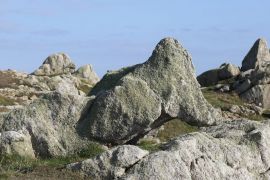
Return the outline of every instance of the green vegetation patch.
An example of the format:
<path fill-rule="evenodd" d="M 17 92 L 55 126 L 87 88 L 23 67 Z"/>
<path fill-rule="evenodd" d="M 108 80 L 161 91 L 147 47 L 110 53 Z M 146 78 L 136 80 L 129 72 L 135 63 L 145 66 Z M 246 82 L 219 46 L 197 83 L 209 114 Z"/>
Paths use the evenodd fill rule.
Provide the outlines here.
<path fill-rule="evenodd" d="M 159 150 L 160 150 L 160 144 L 158 144 L 153 140 L 141 140 L 138 145 L 140 148 L 146 150 L 150 152 L 155 152 Z"/>
<path fill-rule="evenodd" d="M 189 133 L 193 132 L 198 131 L 198 127 L 189 125 L 189 124 L 178 119 L 174 119 L 164 124 L 164 129 L 159 131 L 158 134 L 158 138 L 163 142 L 165 142 L 180 135 Z"/>
<path fill-rule="evenodd" d="M 202 92 L 205 98 L 210 104 L 216 108 L 220 108 L 223 110 L 229 110 L 232 105 L 237 105 L 242 106 L 246 103 L 235 93 L 228 93 L 216 92 L 212 90 L 210 90 L 206 88 L 207 89 L 203 89 Z"/>
<path fill-rule="evenodd" d="M 45 168 L 47 173 L 51 174 L 52 177 L 59 175 L 63 169 L 64 166 L 70 163 L 81 161 L 95 156 L 104 152 L 104 150 L 101 146 L 100 144 L 92 142 L 87 148 L 86 148 L 75 154 L 71 156 L 64 157 L 44 158 L 45 159 L 40 158 L 34 159 L 23 157 L 17 156 L 19 155 L 0 156 L 0 179 L 5 179 L 12 176 L 26 177 L 30 174 L 32 174 L 36 172 L 40 175 L 44 174 L 43 173 L 38 171 L 44 171 Z M 66 173 L 70 173 L 72 172 L 68 172 Z"/>

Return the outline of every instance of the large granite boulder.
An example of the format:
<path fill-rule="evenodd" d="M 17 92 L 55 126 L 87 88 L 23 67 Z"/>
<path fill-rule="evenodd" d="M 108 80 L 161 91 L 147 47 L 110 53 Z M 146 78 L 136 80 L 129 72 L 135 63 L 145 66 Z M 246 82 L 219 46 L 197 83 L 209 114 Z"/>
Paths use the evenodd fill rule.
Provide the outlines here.
<path fill-rule="evenodd" d="M 121 179 L 126 180 L 143 179 L 158 180 L 177 179 L 181 180 L 190 179 L 198 180 L 205 179 L 228 179 L 232 180 L 261 179 L 270 179 L 270 148 L 270 124 L 268 121 L 262 122 L 258 122 L 246 120 L 238 120 L 236 121 L 229 121 L 222 124 L 201 129 L 201 131 L 183 135 L 163 145 L 162 150 L 149 154 L 133 146 L 120 146 L 92 159 L 86 160 L 82 162 L 68 165 L 69 169 L 79 171 L 90 178 L 96 179 Z"/>
<path fill-rule="evenodd" d="M 159 42 L 148 61 L 142 64 L 107 73 L 103 78 L 93 89 L 90 94 L 97 96 L 88 112 L 88 116 L 79 124 L 80 132 L 93 138 L 107 143 L 118 144 L 129 142 L 135 142 L 151 130 L 172 119 L 179 118 L 186 122 L 200 126 L 212 125 L 221 121 L 221 116 L 205 99 L 200 90 L 200 86 L 196 80 L 191 58 L 185 49 L 175 39 L 167 38 Z"/>
<path fill-rule="evenodd" d="M 21 109 L 16 109 L 5 115 L 4 115 L 2 124 L 0 131 L 15 131 L 17 132 L 24 129 L 28 132 L 31 137 L 31 141 L 35 155 L 43 157 L 64 156 L 75 152 L 87 146 L 88 142 L 89 141 L 79 136 L 77 132 L 76 126 L 85 108 L 87 109 L 90 105 L 93 98 L 75 95 L 63 94 L 57 92 L 53 92 L 44 95 L 42 98 L 36 100 L 29 105 Z"/>
<path fill-rule="evenodd" d="M 240 69 L 236 66 L 232 64 L 228 63 L 224 63 L 217 69 L 215 69 L 209 70 L 203 73 L 197 77 L 198 82 L 199 82 L 202 87 L 205 87 L 217 84 L 218 82 L 223 80 L 232 78 L 238 76 L 240 73 Z"/>
<path fill-rule="evenodd" d="M 270 62 L 270 53 L 268 48 L 267 43 L 265 39 L 258 39 L 254 44 L 248 53 L 245 57 L 242 63 L 241 71 L 246 71 L 250 69 L 254 69 L 258 66 L 259 66 L 265 62 Z"/>
<path fill-rule="evenodd" d="M 55 53 L 57 54 L 53 54 L 46 58 L 46 59 L 43 63 L 43 65 L 39 67 L 40 68 L 33 72 L 33 75 L 42 76 L 53 76 L 58 75 L 67 74 L 75 72 L 75 64 L 73 63 L 68 55 L 64 53 Z"/>
<path fill-rule="evenodd" d="M 135 164 L 143 158 L 149 154 L 149 152 L 141 149 L 135 146 L 129 145 L 124 145 L 122 146 L 116 147 L 103 153 L 92 159 L 88 159 L 81 162 L 79 162 L 67 165 L 67 168 L 72 170 L 75 171 L 79 171 L 83 176 L 88 177 L 92 179 L 98 180 L 111 179 L 116 179 L 124 175 L 126 170 Z"/>

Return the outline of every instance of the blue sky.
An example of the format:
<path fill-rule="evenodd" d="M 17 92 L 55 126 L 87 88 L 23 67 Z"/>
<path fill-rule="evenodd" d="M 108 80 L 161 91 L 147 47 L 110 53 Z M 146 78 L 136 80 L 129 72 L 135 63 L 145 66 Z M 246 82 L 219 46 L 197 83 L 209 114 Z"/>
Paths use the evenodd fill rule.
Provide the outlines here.
<path fill-rule="evenodd" d="M 140 63 L 148 59 L 159 40 L 165 37 L 176 37 L 192 56 L 197 74 L 212 68 L 217 67 L 224 62 L 231 62 L 239 66 L 243 58 L 257 38 L 264 37 L 270 42 L 270 0 L 224 0 L 220 1 L 212 0 L 105 0 L 0 0 L 0 69 L 15 69 L 26 72 L 30 72 L 39 67 L 47 56 L 55 52 L 67 52 L 78 66 L 85 64 L 92 64 L 100 77 L 108 70 L 114 70 L 124 66 Z"/>

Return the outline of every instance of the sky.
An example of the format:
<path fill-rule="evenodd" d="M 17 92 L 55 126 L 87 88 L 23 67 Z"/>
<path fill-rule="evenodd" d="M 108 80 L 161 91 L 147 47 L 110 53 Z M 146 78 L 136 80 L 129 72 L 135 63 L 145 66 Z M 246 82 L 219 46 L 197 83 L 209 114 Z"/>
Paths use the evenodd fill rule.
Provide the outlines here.
<path fill-rule="evenodd" d="M 40 66 L 48 55 L 58 52 L 66 52 L 78 67 L 85 64 L 91 64 L 101 78 L 109 70 L 116 70 L 122 67 L 144 62 L 148 59 L 156 45 L 164 37 L 175 37 L 191 54 L 197 75 L 212 68 L 218 67 L 225 62 L 230 62 L 239 66 L 256 39 L 263 37 L 270 42 L 270 0 L 200 0 L 83 0 L 0 0 L 0 70 L 11 69 L 31 73 Z"/>

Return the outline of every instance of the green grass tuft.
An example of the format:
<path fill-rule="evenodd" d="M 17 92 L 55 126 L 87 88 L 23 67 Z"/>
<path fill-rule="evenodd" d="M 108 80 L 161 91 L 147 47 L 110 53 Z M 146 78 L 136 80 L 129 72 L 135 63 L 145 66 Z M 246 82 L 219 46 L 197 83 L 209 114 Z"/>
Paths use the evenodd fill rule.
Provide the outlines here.
<path fill-rule="evenodd" d="M 165 142 L 171 139 L 180 135 L 189 133 L 193 132 L 198 131 L 198 127 L 189 125 L 189 124 L 178 119 L 174 119 L 164 124 L 164 129 L 159 131 L 157 137 L 163 142 Z"/>
<path fill-rule="evenodd" d="M 160 150 L 160 144 L 158 144 L 154 141 L 150 140 L 141 140 L 138 145 L 140 148 L 146 150 L 150 152 L 156 152 L 156 151 Z"/>
<path fill-rule="evenodd" d="M 82 158 L 90 158 L 102 153 L 103 151 L 104 153 L 104 149 L 97 143 L 92 143 L 86 148 L 85 148 L 78 153 L 78 156 Z"/>

